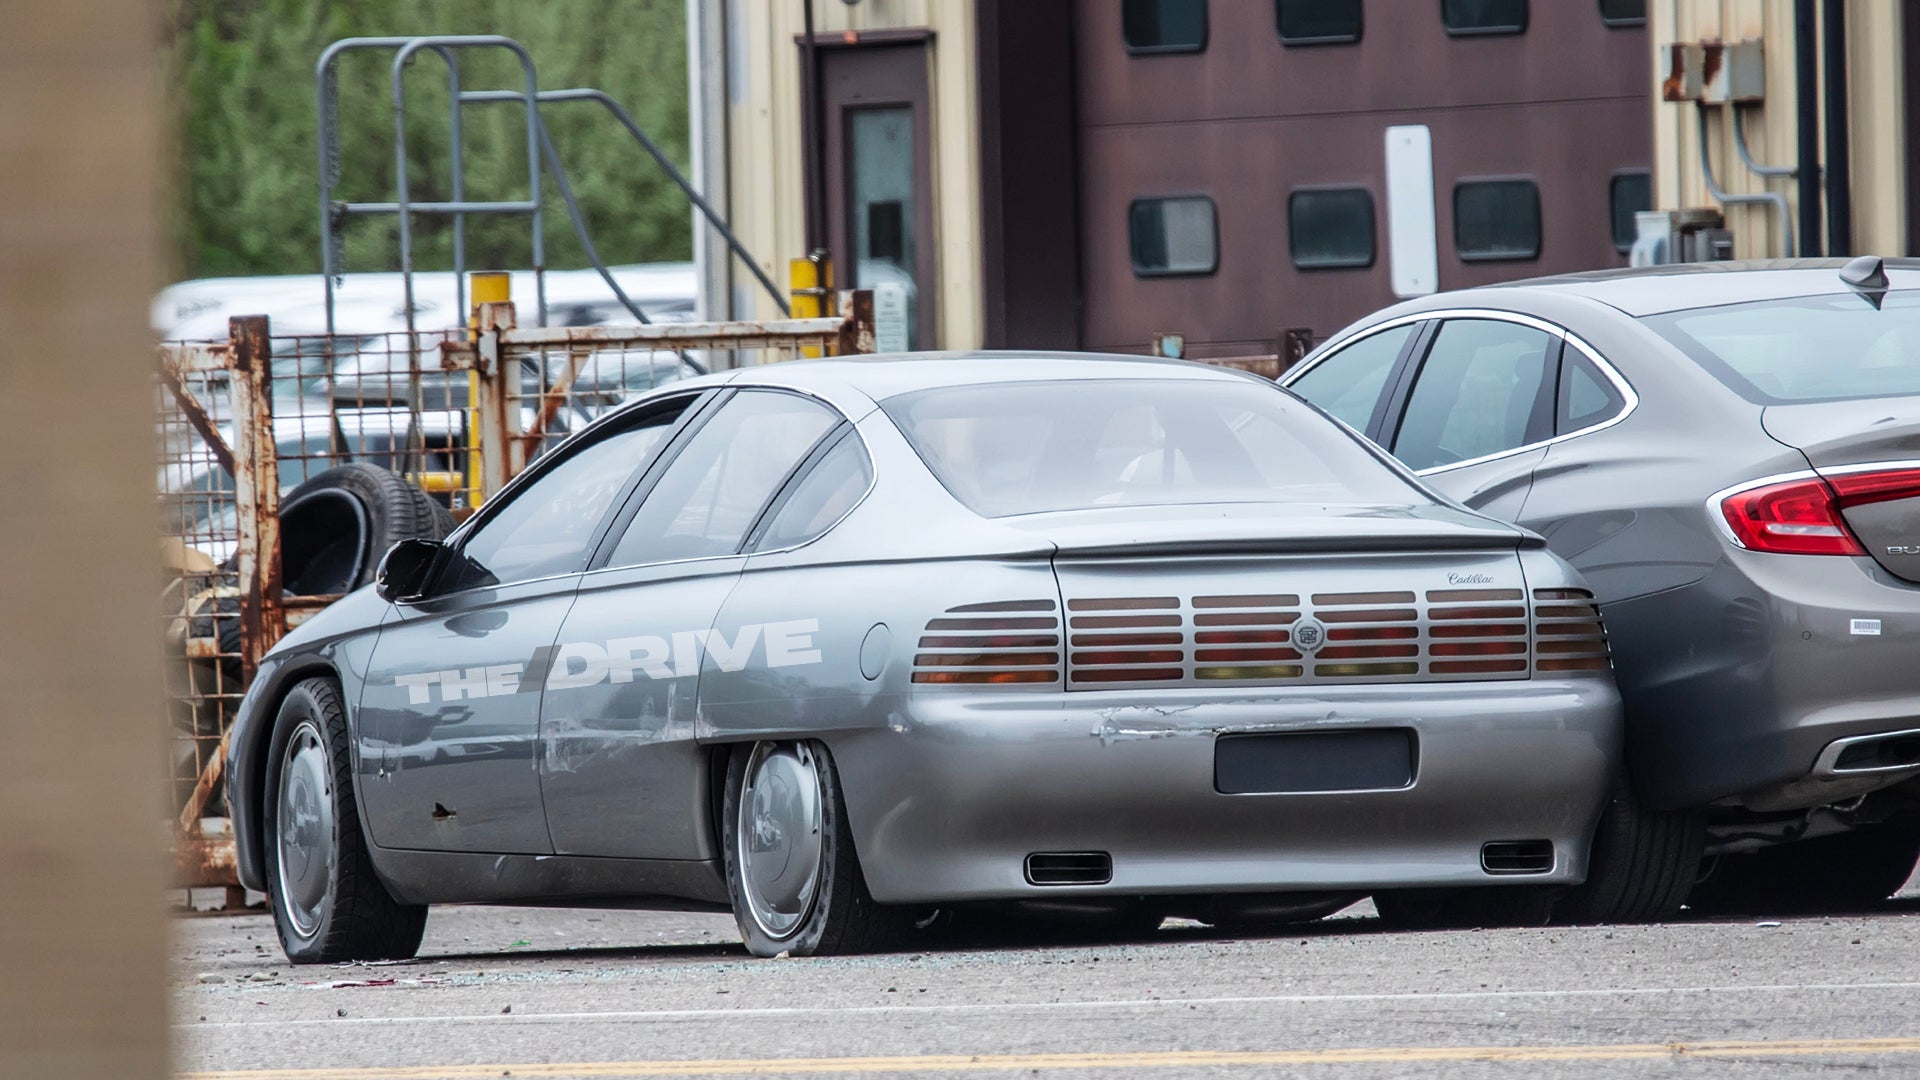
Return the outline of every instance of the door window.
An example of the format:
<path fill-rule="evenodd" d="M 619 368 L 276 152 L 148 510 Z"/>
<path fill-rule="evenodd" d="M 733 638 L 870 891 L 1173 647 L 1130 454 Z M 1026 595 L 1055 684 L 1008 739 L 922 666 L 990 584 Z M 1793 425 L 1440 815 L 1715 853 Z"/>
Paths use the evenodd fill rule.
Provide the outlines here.
<path fill-rule="evenodd" d="M 547 468 L 480 524 L 463 545 L 435 592 L 448 592 L 583 571 L 589 546 L 612 501 L 635 472 L 656 453 L 689 402 L 689 397 L 582 447 Z"/>
<path fill-rule="evenodd" d="M 691 437 L 646 497 L 614 548 L 608 566 L 622 566 L 734 554 L 768 501 L 822 437 L 841 420 L 836 412 L 808 398 L 774 391 L 746 391 L 731 399 Z"/>
<path fill-rule="evenodd" d="M 1289 389 L 1324 409 L 1358 431 L 1366 433 L 1383 388 L 1416 324 L 1408 324 L 1366 336 L 1319 361 L 1289 385 Z"/>
<path fill-rule="evenodd" d="M 1414 470 L 1434 468 L 1497 453 L 1547 438 L 1552 428 L 1549 364 L 1560 342 L 1556 336 L 1530 326 L 1496 320 L 1464 319 L 1446 321 L 1440 328 L 1413 385 L 1393 447 L 1393 454 Z"/>
<path fill-rule="evenodd" d="M 790 492 L 755 546 L 761 550 L 774 550 L 803 544 L 826 532 L 860 500 L 871 484 L 873 475 L 870 461 L 861 439 L 850 431 L 822 456 Z"/>
<path fill-rule="evenodd" d="M 876 289 L 876 305 L 880 294 L 893 289 L 904 306 L 905 341 L 894 343 L 892 350 L 921 348 L 917 323 L 915 164 L 912 107 L 854 109 L 847 114 L 847 136 L 851 150 L 850 190 L 856 285 Z"/>

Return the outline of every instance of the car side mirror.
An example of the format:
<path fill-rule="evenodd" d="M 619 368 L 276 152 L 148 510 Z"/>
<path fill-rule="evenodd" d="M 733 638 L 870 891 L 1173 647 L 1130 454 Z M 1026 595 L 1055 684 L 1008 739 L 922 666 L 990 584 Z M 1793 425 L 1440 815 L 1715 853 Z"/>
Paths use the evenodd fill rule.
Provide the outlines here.
<path fill-rule="evenodd" d="M 380 562 L 375 579 L 375 590 L 382 599 L 392 602 L 418 596 L 425 585 L 430 571 L 444 546 L 440 541 L 414 538 L 400 541 L 388 550 Z"/>

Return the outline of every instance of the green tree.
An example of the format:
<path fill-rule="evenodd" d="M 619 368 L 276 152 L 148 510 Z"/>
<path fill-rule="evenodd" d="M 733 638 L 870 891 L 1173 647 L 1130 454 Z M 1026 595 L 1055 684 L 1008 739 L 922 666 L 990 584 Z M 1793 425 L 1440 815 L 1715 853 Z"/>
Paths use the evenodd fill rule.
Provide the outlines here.
<path fill-rule="evenodd" d="M 688 137 L 684 8 L 680 0 L 435 0 L 175 0 L 168 29 L 175 182 L 170 203 L 175 272 L 178 277 L 317 272 L 321 264 L 314 62 L 329 43 L 342 37 L 436 33 L 500 33 L 529 48 L 543 89 L 580 85 L 606 90 L 684 167 Z M 685 259 L 690 251 L 690 210 L 683 196 L 605 111 L 591 104 L 545 105 L 542 112 L 599 251 L 610 263 Z M 342 57 L 336 83 L 342 147 L 336 199 L 386 202 L 394 197 L 390 51 L 367 50 Z M 463 112 L 466 196 L 475 199 L 524 199 L 527 176 L 523 109 L 511 104 L 475 104 Z M 409 187 L 415 201 L 451 197 L 446 69 L 436 56 L 421 54 L 406 73 Z M 466 229 L 469 268 L 531 267 L 530 223 L 525 218 L 469 217 Z M 356 219 L 345 230 L 345 267 L 351 271 L 398 268 L 397 222 L 383 217 Z M 549 176 L 543 180 L 546 256 L 551 268 L 587 264 Z M 502 50 L 463 50 L 459 55 L 466 89 L 519 89 L 519 66 Z M 443 217 L 414 217 L 415 268 L 451 267 L 451 223 Z"/>

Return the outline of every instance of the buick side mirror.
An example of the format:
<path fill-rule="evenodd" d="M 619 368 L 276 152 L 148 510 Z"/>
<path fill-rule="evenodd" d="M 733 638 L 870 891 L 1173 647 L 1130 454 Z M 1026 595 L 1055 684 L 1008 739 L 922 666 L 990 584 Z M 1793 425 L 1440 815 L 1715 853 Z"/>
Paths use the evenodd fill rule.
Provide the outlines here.
<path fill-rule="evenodd" d="M 421 593 L 433 564 L 445 546 L 439 541 L 414 538 L 400 541 L 388 550 L 382 559 L 376 572 L 375 587 L 377 594 L 386 601 L 393 602 L 417 596 Z"/>

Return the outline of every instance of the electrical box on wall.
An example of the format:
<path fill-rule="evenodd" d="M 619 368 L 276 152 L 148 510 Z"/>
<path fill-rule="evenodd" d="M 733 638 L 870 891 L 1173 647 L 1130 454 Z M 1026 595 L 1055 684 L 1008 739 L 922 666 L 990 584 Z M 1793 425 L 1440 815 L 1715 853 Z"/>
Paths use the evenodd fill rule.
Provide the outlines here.
<path fill-rule="evenodd" d="M 1631 249 L 1630 262 L 1634 267 L 1674 263 L 1726 261 L 1734 258 L 1732 234 L 1725 226 L 1722 213 L 1709 207 L 1675 211 L 1659 210 L 1639 211 L 1635 216 L 1637 235 Z"/>
<path fill-rule="evenodd" d="M 1759 104 L 1765 101 L 1765 68 L 1762 41 L 1757 37 L 1733 42 L 1711 41 L 1670 43 L 1659 50 L 1661 98 L 1668 102 L 1699 102 L 1709 104 Z"/>

